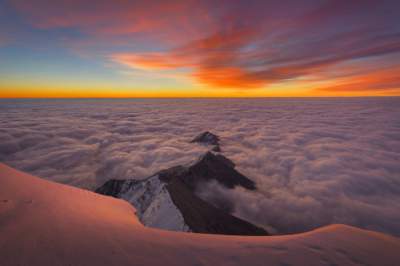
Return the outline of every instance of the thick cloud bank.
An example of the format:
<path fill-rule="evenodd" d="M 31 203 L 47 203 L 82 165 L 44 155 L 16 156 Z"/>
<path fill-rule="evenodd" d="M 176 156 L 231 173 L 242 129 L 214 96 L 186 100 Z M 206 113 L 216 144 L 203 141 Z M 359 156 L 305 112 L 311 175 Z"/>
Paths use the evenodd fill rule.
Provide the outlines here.
<path fill-rule="evenodd" d="M 204 100 L 41 100 L 1 100 L 0 105 L 0 160 L 14 167 L 48 179 L 91 189 L 111 178 L 143 178 L 163 168 L 192 161 L 205 151 L 204 147 L 188 142 L 201 131 L 210 130 L 220 136 L 223 153 L 237 163 L 239 170 L 258 184 L 258 192 L 250 192 L 239 189 L 227 191 L 214 184 L 208 184 L 200 193 L 221 202 L 233 202 L 232 210 L 235 214 L 279 233 L 296 232 L 331 223 L 343 223 L 400 235 L 400 98 L 349 98 L 345 99 L 310 99 Z"/>

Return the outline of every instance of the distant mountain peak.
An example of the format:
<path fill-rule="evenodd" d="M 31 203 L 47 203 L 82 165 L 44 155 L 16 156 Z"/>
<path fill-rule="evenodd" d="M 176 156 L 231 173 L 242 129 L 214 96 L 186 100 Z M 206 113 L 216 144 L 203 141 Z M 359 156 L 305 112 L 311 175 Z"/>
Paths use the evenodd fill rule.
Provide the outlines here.
<path fill-rule="evenodd" d="M 208 131 L 206 131 L 196 136 L 191 142 L 194 143 L 201 143 L 206 144 L 215 145 L 219 144 L 220 138 L 216 135 Z"/>
<path fill-rule="evenodd" d="M 219 145 L 220 137 L 208 131 L 206 131 L 198 135 L 193 139 L 192 138 L 191 143 L 199 143 L 205 145 L 213 145 L 212 151 L 217 152 L 221 152 L 220 143 Z"/>

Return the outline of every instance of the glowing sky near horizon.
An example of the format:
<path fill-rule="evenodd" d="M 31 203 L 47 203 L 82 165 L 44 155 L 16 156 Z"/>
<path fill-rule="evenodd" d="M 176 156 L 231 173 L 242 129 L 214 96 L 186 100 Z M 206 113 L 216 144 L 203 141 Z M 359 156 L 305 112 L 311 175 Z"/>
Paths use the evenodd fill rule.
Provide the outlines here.
<path fill-rule="evenodd" d="M 351 96 L 400 95 L 400 1 L 346 1 L 342 0 L 308 1 L 223 1 L 139 1 L 119 0 L 115 1 L 41 0 L 32 1 L 14 0 L 0 0 L 0 97 L 93 97 L 210 96 Z"/>

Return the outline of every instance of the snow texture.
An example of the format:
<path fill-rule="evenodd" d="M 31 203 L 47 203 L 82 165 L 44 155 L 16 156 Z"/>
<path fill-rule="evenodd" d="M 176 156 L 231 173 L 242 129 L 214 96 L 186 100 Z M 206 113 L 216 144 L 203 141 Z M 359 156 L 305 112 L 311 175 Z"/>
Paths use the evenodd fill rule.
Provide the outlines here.
<path fill-rule="evenodd" d="M 129 202 L 135 207 L 137 211 L 136 213 L 142 223 L 147 226 L 174 231 L 189 231 L 189 227 L 185 223 L 182 215 L 175 205 L 174 205 L 167 189 L 165 183 L 161 182 L 157 175 L 142 181 L 136 182 L 132 182 L 128 181 L 124 184 L 118 197 L 124 199 Z"/>
<path fill-rule="evenodd" d="M 400 258 L 400 238 L 343 225 L 331 225 L 306 233 L 283 236 L 263 237 L 226 236 L 164 231 L 145 227 L 136 219 L 134 208 L 126 201 L 104 196 L 85 190 L 51 182 L 19 172 L 0 163 L 0 265 L 14 266 L 19 265 L 41 266 L 54 265 L 105 265 L 109 266 L 140 265 L 159 266 L 172 265 L 176 266 L 203 265 L 240 266 L 238 265 L 269 266 L 329 266 L 333 265 L 350 266 L 390 266 L 397 265 Z"/>

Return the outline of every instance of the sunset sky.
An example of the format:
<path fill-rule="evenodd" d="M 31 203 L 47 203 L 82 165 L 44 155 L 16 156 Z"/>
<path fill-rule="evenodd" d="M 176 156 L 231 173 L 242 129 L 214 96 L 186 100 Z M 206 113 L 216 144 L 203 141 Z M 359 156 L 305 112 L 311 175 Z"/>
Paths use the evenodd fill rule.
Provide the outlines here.
<path fill-rule="evenodd" d="M 313 1 L 249 1 L 225 0 L 217 1 L 144 1 L 118 0 L 114 1 L 94 0 L 87 1 L 69 0 L 0 0 L 0 97 L 199 97 L 308 96 L 355 96 L 400 95 L 400 1 L 339 0 Z"/>

